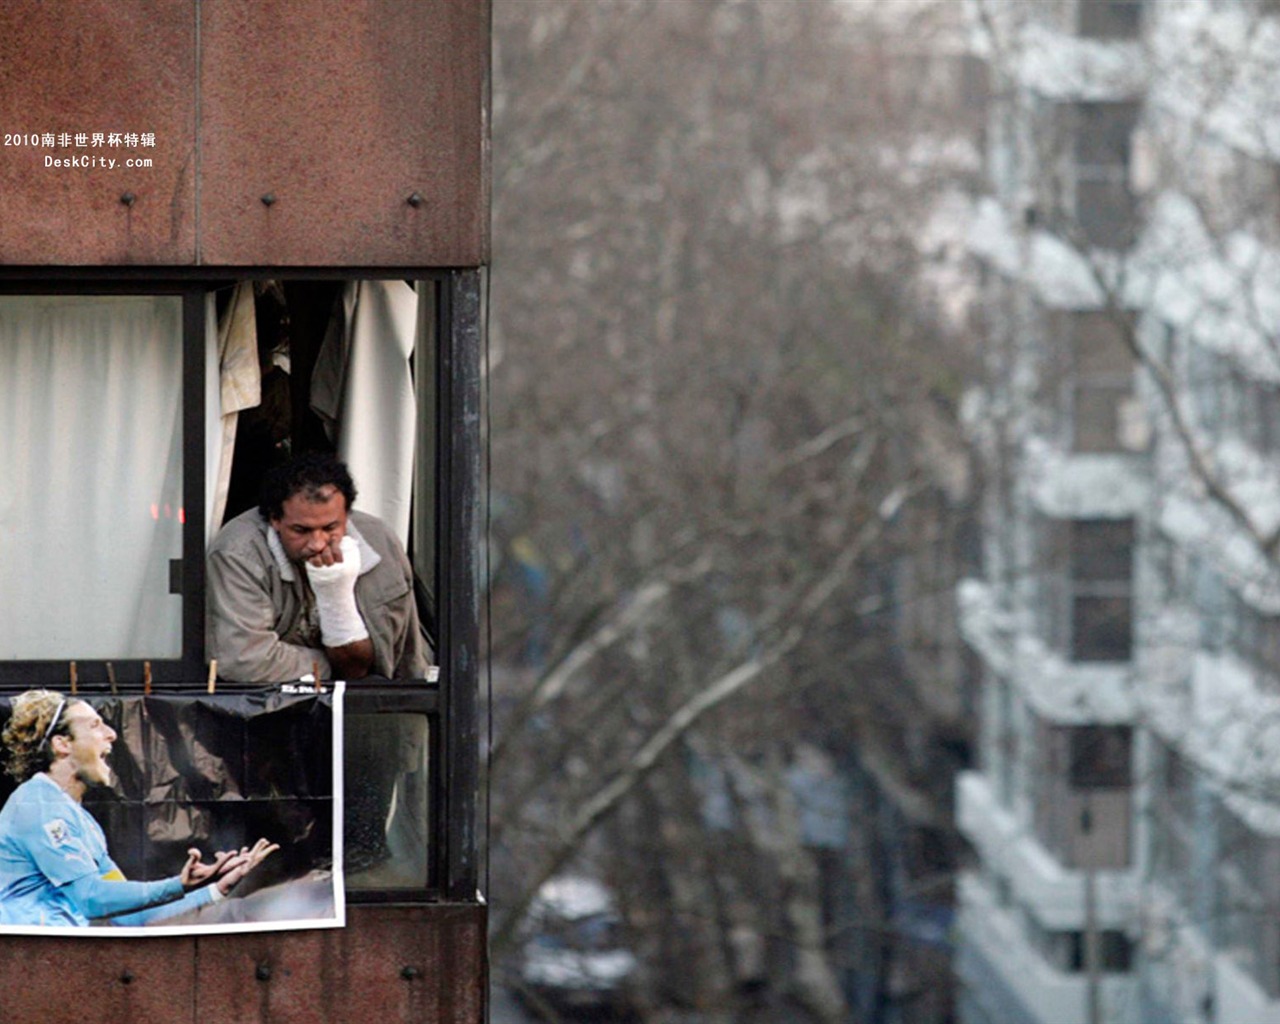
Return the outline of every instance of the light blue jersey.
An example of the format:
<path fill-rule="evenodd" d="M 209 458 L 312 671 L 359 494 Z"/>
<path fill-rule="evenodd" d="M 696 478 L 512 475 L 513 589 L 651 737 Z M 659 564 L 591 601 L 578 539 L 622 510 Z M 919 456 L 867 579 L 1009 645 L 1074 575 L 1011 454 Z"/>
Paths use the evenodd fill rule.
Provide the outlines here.
<path fill-rule="evenodd" d="M 154 882 L 128 882 L 108 853 L 104 833 L 96 820 L 47 775 L 38 774 L 16 788 L 0 812 L 0 923 L 19 925 L 86 926 L 91 918 L 106 917 L 165 903 L 149 912 L 116 919 L 118 923 L 139 924 L 210 902 L 212 894 L 206 886 L 183 897 L 183 887 L 178 876 Z"/>

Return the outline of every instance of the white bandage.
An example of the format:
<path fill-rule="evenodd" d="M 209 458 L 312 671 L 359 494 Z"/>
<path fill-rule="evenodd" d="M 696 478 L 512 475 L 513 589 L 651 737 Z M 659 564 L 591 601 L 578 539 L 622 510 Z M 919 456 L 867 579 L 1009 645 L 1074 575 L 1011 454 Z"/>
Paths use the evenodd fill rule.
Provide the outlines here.
<path fill-rule="evenodd" d="M 323 644 L 328 648 L 338 648 L 368 638 L 369 634 L 357 607 L 354 592 L 361 565 L 360 553 L 357 543 L 349 536 L 344 536 L 340 544 L 343 561 L 327 566 L 317 566 L 307 561 L 305 566 L 315 600 L 320 624 Z"/>

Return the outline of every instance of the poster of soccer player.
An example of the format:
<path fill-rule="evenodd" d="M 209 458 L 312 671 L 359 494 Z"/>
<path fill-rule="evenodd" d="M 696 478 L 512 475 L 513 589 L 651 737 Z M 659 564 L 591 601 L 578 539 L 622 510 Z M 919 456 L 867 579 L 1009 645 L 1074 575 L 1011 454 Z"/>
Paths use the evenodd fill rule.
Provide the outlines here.
<path fill-rule="evenodd" d="M 274 688 L 213 694 L 77 695 L 41 687 L 0 699 L 0 744 L 5 775 L 0 791 L 0 933 L 36 934 L 135 935 L 336 927 L 344 924 L 342 864 L 342 687 L 340 683 L 325 693 Z"/>

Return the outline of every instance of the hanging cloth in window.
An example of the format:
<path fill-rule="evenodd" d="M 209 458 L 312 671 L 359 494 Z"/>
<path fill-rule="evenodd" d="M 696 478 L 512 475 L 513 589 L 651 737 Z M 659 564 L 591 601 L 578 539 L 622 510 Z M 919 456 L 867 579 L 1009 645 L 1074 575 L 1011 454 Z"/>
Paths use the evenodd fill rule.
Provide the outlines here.
<path fill-rule="evenodd" d="M 216 535 L 225 511 L 229 489 L 239 413 L 259 405 L 261 400 L 261 380 L 255 316 L 254 288 L 252 282 L 241 282 L 236 285 L 231 298 L 217 326 L 216 339 L 207 339 L 208 348 L 217 358 L 215 379 L 218 384 L 217 401 L 208 403 L 208 445 L 206 453 L 206 544 Z M 214 297 L 210 294 L 208 324 L 213 324 Z"/>
<path fill-rule="evenodd" d="M 415 348 L 418 298 L 413 288 L 403 281 L 348 281 L 339 312 L 341 320 L 331 326 L 318 357 L 311 384 L 311 408 L 321 417 L 353 475 L 359 492 L 358 507 L 382 519 L 407 547 L 412 490 L 416 424 L 416 402 L 410 362 Z"/>

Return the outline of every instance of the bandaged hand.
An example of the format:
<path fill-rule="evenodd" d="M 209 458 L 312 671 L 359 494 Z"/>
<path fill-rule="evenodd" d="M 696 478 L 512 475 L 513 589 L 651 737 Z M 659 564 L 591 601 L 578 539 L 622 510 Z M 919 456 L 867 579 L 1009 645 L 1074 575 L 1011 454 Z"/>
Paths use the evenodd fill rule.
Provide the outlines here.
<path fill-rule="evenodd" d="M 308 561 L 305 566 L 312 591 L 315 597 L 323 644 L 328 648 L 338 648 L 368 638 L 369 634 L 357 607 L 354 593 L 361 566 L 360 552 L 357 544 L 350 536 L 344 536 L 340 543 L 341 560 L 329 565 L 316 565 Z"/>

